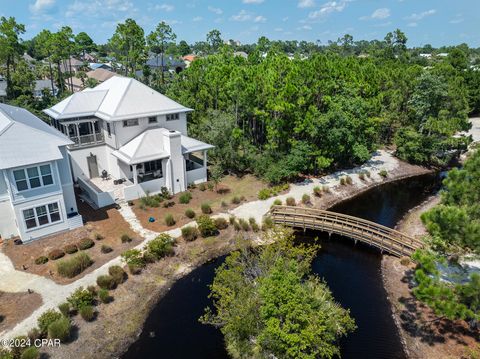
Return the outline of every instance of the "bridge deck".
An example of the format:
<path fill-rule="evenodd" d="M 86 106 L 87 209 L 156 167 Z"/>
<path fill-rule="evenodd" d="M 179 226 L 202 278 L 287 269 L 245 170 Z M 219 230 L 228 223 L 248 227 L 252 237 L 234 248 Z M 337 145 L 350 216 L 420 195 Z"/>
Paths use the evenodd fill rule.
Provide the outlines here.
<path fill-rule="evenodd" d="M 273 206 L 270 212 L 271 217 L 274 223 L 297 228 L 310 229 L 318 230 L 343 235 L 363 242 L 376 247 L 395 256 L 411 256 L 415 250 L 423 247 L 423 242 L 388 227 L 366 220 L 356 217 L 339 213 L 316 209 L 309 208 L 282 206 Z"/>

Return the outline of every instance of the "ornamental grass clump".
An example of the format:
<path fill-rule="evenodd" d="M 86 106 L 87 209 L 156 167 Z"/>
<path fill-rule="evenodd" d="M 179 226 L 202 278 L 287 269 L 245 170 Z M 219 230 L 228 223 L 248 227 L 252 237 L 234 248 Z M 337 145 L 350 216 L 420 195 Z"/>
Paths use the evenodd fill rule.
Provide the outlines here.
<path fill-rule="evenodd" d="M 201 210 L 203 214 L 211 214 L 212 212 L 211 206 L 207 203 L 202 203 L 201 206 Z"/>
<path fill-rule="evenodd" d="M 78 310 L 83 307 L 93 305 L 95 301 L 95 294 L 91 291 L 82 287 L 80 287 L 72 293 L 67 299 L 67 302 L 71 305 L 73 309 Z"/>
<path fill-rule="evenodd" d="M 50 339 L 59 339 L 63 343 L 67 342 L 70 338 L 71 332 L 71 322 L 69 318 L 63 316 L 56 320 L 49 325 L 47 331 L 47 337 Z"/>
<path fill-rule="evenodd" d="M 78 247 L 74 244 L 69 244 L 64 247 L 64 251 L 69 254 L 73 254 L 77 252 L 78 251 Z"/>
<path fill-rule="evenodd" d="M 176 222 L 172 214 L 167 214 L 165 217 L 165 224 L 168 226 L 172 226 L 176 224 Z"/>
<path fill-rule="evenodd" d="M 72 278 L 81 273 L 88 267 L 93 264 L 93 261 L 87 253 L 82 252 L 77 254 L 70 258 L 64 259 L 57 263 L 57 271 L 60 276 L 68 278 Z"/>
<path fill-rule="evenodd" d="M 224 218 L 219 217 L 214 220 L 216 228 L 219 230 L 222 230 L 227 228 L 228 227 L 228 223 L 226 219 Z"/>
<path fill-rule="evenodd" d="M 79 311 L 80 316 L 86 321 L 89 322 L 94 320 L 96 315 L 96 313 L 94 308 L 92 305 L 88 305 L 80 308 Z"/>
<path fill-rule="evenodd" d="M 346 178 L 346 182 L 348 185 L 352 185 L 353 181 L 351 177 L 347 175 Z"/>
<path fill-rule="evenodd" d="M 207 237 L 216 235 L 218 232 L 217 228 L 213 219 L 206 215 L 202 215 L 197 219 L 197 223 L 198 229 L 202 237 Z"/>
<path fill-rule="evenodd" d="M 128 243 L 132 241 L 132 237 L 131 239 L 130 235 L 126 234 L 122 234 L 120 239 L 121 239 L 122 244 L 123 243 Z"/>
<path fill-rule="evenodd" d="M 321 196 L 322 198 L 322 188 L 320 186 L 316 186 L 313 188 L 313 192 L 315 196 L 320 198 Z"/>
<path fill-rule="evenodd" d="M 188 192 L 183 192 L 179 197 L 179 203 L 184 204 L 188 204 L 192 198 L 192 194 L 191 193 L 187 191 Z"/>
<path fill-rule="evenodd" d="M 110 303 L 113 299 L 114 298 L 110 295 L 108 290 L 104 289 L 100 289 L 98 292 L 98 297 L 101 302 L 105 304 L 106 304 Z"/>
<path fill-rule="evenodd" d="M 64 257 L 65 253 L 63 250 L 57 249 L 53 249 L 55 250 L 50 251 L 48 255 L 48 258 L 51 260 L 56 260 L 61 258 Z"/>
<path fill-rule="evenodd" d="M 109 267 L 108 272 L 109 274 L 113 279 L 116 285 L 118 285 L 124 282 L 127 277 L 127 275 L 123 268 L 117 265 L 116 265 Z"/>
<path fill-rule="evenodd" d="M 130 249 L 121 254 L 121 256 L 123 260 L 127 265 L 131 274 L 139 274 L 146 264 L 141 251 L 137 249 Z"/>
<path fill-rule="evenodd" d="M 195 216 L 196 215 L 194 210 L 190 208 L 185 211 L 185 216 L 191 219 L 193 219 Z"/>
<path fill-rule="evenodd" d="M 42 334 L 47 334 L 48 328 L 52 323 L 61 318 L 62 318 L 62 314 L 54 309 L 50 309 L 41 314 L 37 321 L 37 324 L 39 329 Z"/>
<path fill-rule="evenodd" d="M 78 244 L 78 248 L 81 250 L 85 250 L 90 248 L 94 246 L 95 244 L 95 243 L 92 239 L 88 238 L 82 238 Z"/>
<path fill-rule="evenodd" d="M 182 237 L 185 241 L 189 242 L 193 241 L 198 238 L 199 233 L 197 228 L 192 226 L 186 226 L 181 229 Z"/>
<path fill-rule="evenodd" d="M 289 206 L 296 206 L 296 202 L 294 198 L 292 197 L 288 197 L 286 200 L 286 205 Z"/>
<path fill-rule="evenodd" d="M 306 204 L 310 204 L 311 203 L 311 199 L 309 195 L 307 194 L 303 194 L 302 199 L 302 203 L 306 205 Z"/>
<path fill-rule="evenodd" d="M 96 283 L 100 288 L 109 290 L 115 288 L 117 284 L 113 277 L 110 275 L 102 275 L 98 277 L 97 278 Z"/>

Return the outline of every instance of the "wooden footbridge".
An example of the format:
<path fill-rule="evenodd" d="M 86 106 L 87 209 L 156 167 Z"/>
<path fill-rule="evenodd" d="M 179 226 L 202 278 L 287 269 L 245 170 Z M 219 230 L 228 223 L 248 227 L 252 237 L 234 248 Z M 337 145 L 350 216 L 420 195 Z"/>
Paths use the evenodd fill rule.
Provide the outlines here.
<path fill-rule="evenodd" d="M 316 209 L 285 206 L 273 206 L 270 211 L 270 215 L 274 223 L 296 228 L 310 229 L 333 233 L 352 238 L 376 247 L 388 253 L 399 257 L 404 256 L 411 256 L 415 250 L 424 247 L 421 241 L 406 235 L 400 232 L 382 225 L 366 220 L 352 216 L 334 212 Z"/>

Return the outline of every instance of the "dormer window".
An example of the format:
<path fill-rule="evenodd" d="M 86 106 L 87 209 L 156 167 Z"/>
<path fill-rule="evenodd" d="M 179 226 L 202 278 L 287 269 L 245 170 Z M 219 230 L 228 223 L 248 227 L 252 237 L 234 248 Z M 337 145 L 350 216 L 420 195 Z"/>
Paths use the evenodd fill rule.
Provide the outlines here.
<path fill-rule="evenodd" d="M 155 116 L 151 116 L 153 117 L 149 117 L 148 120 L 148 124 L 154 124 L 158 123 L 157 117 Z"/>
<path fill-rule="evenodd" d="M 138 119 L 131 119 L 127 120 L 124 120 L 123 123 L 123 127 L 127 127 L 138 126 L 139 122 Z"/>
<path fill-rule="evenodd" d="M 177 113 L 173 114 L 166 115 L 166 121 L 171 121 L 180 119 L 179 118 L 179 114 Z"/>

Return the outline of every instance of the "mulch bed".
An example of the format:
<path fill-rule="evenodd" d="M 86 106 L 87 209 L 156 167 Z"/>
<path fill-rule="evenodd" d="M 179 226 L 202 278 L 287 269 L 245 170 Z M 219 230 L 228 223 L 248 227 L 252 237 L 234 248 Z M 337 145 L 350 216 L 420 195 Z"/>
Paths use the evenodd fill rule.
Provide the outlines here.
<path fill-rule="evenodd" d="M 16 324 L 29 316 L 35 310 L 41 306 L 42 302 L 41 296 L 37 293 L 27 293 L 29 292 L 14 293 L 0 292 L 0 332 L 12 329 Z"/>

